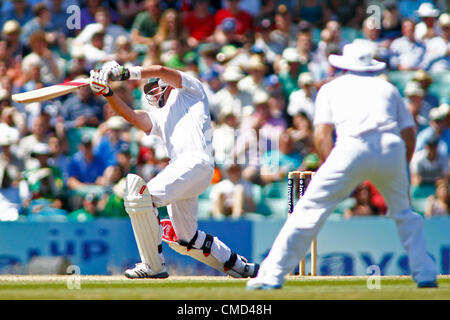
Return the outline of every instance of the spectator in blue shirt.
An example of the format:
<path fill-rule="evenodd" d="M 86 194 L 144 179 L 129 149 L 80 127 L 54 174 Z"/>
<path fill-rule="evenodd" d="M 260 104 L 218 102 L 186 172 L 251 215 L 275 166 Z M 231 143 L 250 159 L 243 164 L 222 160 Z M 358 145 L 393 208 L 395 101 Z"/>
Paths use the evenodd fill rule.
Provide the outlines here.
<path fill-rule="evenodd" d="M 419 69 L 421 67 L 421 63 L 425 54 L 425 47 L 423 44 L 416 41 L 414 35 L 415 25 L 414 21 L 409 19 L 402 20 L 402 37 L 396 39 L 391 43 L 390 50 L 390 65 L 391 69 L 397 69 L 402 71 L 415 70 Z"/>
<path fill-rule="evenodd" d="M 71 96 L 63 104 L 61 112 L 64 120 L 64 127 L 67 129 L 87 126 L 96 127 L 104 120 L 103 112 L 103 108 L 100 102 L 94 96 L 89 86 L 86 86 L 77 90 L 77 94 Z"/>
<path fill-rule="evenodd" d="M 446 123 L 446 119 L 449 113 L 450 106 L 446 104 L 442 104 L 441 106 L 434 108 L 430 112 L 430 126 L 424 129 L 417 135 L 416 150 L 417 151 L 424 149 L 426 145 L 426 142 L 433 138 L 433 137 L 438 139 L 438 152 L 448 158 L 449 153 L 450 149 L 450 128 L 447 127 Z"/>
<path fill-rule="evenodd" d="M 47 6 L 43 3 L 38 3 L 33 8 L 34 18 L 30 20 L 23 26 L 20 38 L 22 45 L 29 47 L 29 39 L 33 33 L 40 30 L 46 32 L 46 38 L 47 42 L 53 43 L 56 39 L 55 27 L 52 22 L 52 16 L 50 11 Z"/>
<path fill-rule="evenodd" d="M 95 152 L 103 161 L 107 166 L 117 165 L 117 154 L 121 149 L 124 144 L 129 144 L 123 139 L 122 135 L 123 131 L 128 127 L 127 124 L 123 118 L 119 116 L 112 116 L 103 124 L 99 128 L 100 135 L 99 141 L 96 145 Z"/>
<path fill-rule="evenodd" d="M 3 25 L 6 21 L 10 20 L 14 20 L 18 21 L 21 26 L 25 25 L 27 22 L 33 18 L 33 13 L 31 8 L 29 4 L 26 0 L 11 0 L 12 5 L 7 6 L 5 2 L 5 7 L 6 7 L 5 11 L 0 14 L 0 25 Z"/>
<path fill-rule="evenodd" d="M 78 152 L 74 154 L 68 168 L 68 180 L 67 184 L 70 189 L 74 190 L 81 189 L 84 187 L 94 185 L 102 185 L 103 174 L 106 166 L 102 159 L 95 154 L 94 154 L 92 146 L 92 140 L 90 136 L 84 135 L 80 144 Z"/>

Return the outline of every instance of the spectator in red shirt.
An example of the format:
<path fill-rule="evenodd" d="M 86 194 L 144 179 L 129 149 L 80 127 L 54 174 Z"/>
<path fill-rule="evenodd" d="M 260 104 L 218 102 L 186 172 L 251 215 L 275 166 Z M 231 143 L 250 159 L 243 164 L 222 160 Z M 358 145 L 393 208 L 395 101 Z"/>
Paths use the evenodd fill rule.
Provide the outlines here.
<path fill-rule="evenodd" d="M 197 47 L 200 42 L 208 42 L 213 34 L 215 29 L 215 23 L 214 16 L 209 10 L 210 0 L 194 0 L 192 10 L 188 11 L 184 19 L 184 25 L 188 30 L 189 34 L 188 41 L 188 45 L 193 48 Z"/>
<path fill-rule="evenodd" d="M 218 10 L 215 15 L 215 22 L 216 28 L 221 26 L 222 21 L 226 18 L 233 18 L 237 21 L 236 28 L 236 33 L 241 35 L 245 34 L 253 29 L 253 19 L 251 15 L 247 12 L 239 8 L 239 0 L 226 0 L 227 7 Z"/>

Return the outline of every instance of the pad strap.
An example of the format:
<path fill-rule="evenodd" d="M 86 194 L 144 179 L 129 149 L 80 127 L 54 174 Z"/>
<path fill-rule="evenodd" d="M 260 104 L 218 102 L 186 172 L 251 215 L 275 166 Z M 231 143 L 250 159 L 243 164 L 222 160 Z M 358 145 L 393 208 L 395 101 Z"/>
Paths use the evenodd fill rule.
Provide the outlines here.
<path fill-rule="evenodd" d="M 211 248 L 214 240 L 214 238 L 212 235 L 208 234 L 206 234 L 204 243 L 203 244 L 201 248 L 203 251 L 204 256 L 207 257 L 209 256 L 211 252 Z"/>
<path fill-rule="evenodd" d="M 230 258 L 225 262 L 224 267 L 224 268 L 226 271 L 233 268 L 237 260 L 237 254 L 233 252 L 232 251 Z"/>
<path fill-rule="evenodd" d="M 189 250 L 195 247 L 194 246 L 194 245 L 198 236 L 198 232 L 197 230 L 193 238 L 188 242 L 181 240 L 178 241 L 179 244 L 183 246 L 187 247 L 188 251 Z"/>

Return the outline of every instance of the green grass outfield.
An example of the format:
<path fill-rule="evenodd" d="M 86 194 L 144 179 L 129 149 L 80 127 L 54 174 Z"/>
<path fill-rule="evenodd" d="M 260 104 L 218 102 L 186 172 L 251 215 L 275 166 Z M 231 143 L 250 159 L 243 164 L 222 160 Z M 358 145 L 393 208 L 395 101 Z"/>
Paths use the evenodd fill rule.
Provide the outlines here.
<path fill-rule="evenodd" d="M 0 300 L 25 300 L 29 299 L 38 300 L 106 300 L 110 299 L 119 300 L 264 300 L 301 300 L 305 299 L 320 300 L 359 300 L 385 300 L 398 299 L 419 300 L 438 299 L 450 300 L 450 276 L 439 276 L 439 289 L 418 289 L 410 277 L 398 276 L 381 276 L 380 289 L 367 289 L 367 277 L 306 277 L 290 276 L 282 290 L 262 291 L 249 291 L 245 289 L 246 280 L 234 279 L 227 277 L 189 277 L 173 276 L 166 279 L 155 280 L 151 279 L 129 280 L 122 276 L 38 276 L 0 275 Z"/>

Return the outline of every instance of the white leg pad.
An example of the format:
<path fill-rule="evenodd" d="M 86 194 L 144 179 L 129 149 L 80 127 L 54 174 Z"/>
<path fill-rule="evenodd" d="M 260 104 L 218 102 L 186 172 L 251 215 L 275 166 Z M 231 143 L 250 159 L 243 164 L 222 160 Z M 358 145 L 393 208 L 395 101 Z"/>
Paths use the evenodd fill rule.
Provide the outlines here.
<path fill-rule="evenodd" d="M 185 246 L 178 243 L 177 235 L 176 237 L 170 220 L 164 219 L 161 223 L 163 230 L 163 241 L 167 243 L 170 248 L 183 255 L 189 256 L 219 271 L 227 274 L 235 278 L 243 278 L 248 276 L 243 274 L 244 266 L 242 260 L 238 256 L 234 268 L 225 268 L 225 262 L 220 260 L 224 260 L 224 252 L 218 253 L 216 249 L 211 248 L 211 254 L 205 254 L 202 249 L 198 249 L 193 247 L 189 249 Z M 224 246 L 222 242 L 215 237 L 214 238 L 214 242 L 219 243 Z M 228 258 L 231 252 L 228 248 Z M 204 238 L 203 236 L 201 241 L 203 244 Z M 205 233 L 199 231 L 200 234 Z M 221 250 L 218 251 L 225 251 Z"/>
<path fill-rule="evenodd" d="M 158 218 L 158 213 L 157 209 L 153 207 L 151 196 L 144 180 L 138 176 L 133 174 L 128 174 L 126 178 L 126 193 L 124 198 L 125 208 L 130 217 L 137 245 L 142 262 L 147 264 L 155 273 L 160 272 L 163 268 L 164 261 L 162 257 L 159 253 L 159 247 L 162 242 L 162 230 Z"/>

